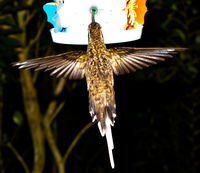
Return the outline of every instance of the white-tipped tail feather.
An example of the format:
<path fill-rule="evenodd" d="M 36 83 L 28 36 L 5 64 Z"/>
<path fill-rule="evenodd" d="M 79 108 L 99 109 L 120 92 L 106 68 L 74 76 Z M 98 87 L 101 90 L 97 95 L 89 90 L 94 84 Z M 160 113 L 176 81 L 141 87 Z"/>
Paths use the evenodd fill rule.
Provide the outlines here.
<path fill-rule="evenodd" d="M 112 123 L 108 117 L 107 116 L 106 123 L 107 128 L 106 131 L 106 137 L 108 148 L 109 155 L 111 166 L 113 169 L 115 166 L 113 156 L 112 150 L 114 149 L 113 138 L 112 138 L 111 123 Z"/>
<path fill-rule="evenodd" d="M 98 122 L 98 126 L 101 134 L 102 136 L 106 135 L 107 144 L 108 148 L 108 150 L 110 161 L 111 167 L 113 168 L 115 167 L 113 155 L 112 150 L 114 149 L 114 145 L 113 140 L 111 128 L 112 123 L 110 119 L 109 120 L 108 115 L 105 120 L 106 125 L 106 129 L 102 129 L 100 122 Z"/>

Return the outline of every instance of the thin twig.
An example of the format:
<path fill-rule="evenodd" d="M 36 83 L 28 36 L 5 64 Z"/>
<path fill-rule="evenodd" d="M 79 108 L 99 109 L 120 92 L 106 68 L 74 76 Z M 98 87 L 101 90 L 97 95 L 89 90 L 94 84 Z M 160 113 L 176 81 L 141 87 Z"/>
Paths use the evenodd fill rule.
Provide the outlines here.
<path fill-rule="evenodd" d="M 0 84 L 0 173 L 2 171 L 3 173 L 2 169 L 3 169 L 2 165 L 3 167 L 3 161 L 1 152 L 2 138 L 2 120 L 3 114 L 2 116 L 3 112 L 3 84 Z M 0 71 L 1 73 L 1 68 Z"/>
<path fill-rule="evenodd" d="M 33 45 L 34 44 L 37 42 L 41 35 L 44 28 L 46 24 L 46 18 L 44 18 L 42 23 L 41 24 L 41 25 L 34 39 L 30 40 L 28 44 L 27 49 L 29 50 Z"/>
<path fill-rule="evenodd" d="M 59 173 L 63 173 L 65 172 L 65 168 L 63 163 L 63 159 L 61 154 L 56 143 L 56 141 L 53 135 L 51 128 L 51 124 L 55 117 L 56 117 L 63 107 L 65 103 L 64 100 L 56 109 L 57 103 L 57 102 L 58 101 L 54 100 L 52 101 L 51 101 L 48 107 L 43 120 L 43 124 L 45 131 L 45 136 L 49 145 L 49 147 L 54 157 L 57 167 L 59 171 Z"/>
<path fill-rule="evenodd" d="M 84 133 L 91 127 L 95 124 L 97 123 L 95 122 L 91 122 L 87 124 L 77 135 L 74 139 L 71 144 L 68 148 L 63 158 L 63 163 L 65 164 L 70 154 L 77 143 Z"/>
<path fill-rule="evenodd" d="M 62 159 L 63 161 L 62 156 L 60 152 L 56 143 L 56 141 L 51 130 L 50 123 L 45 121 L 43 121 L 43 124 L 45 128 L 45 136 L 47 140 L 49 147 L 54 157 L 57 167 L 59 171 L 59 173 L 63 173 L 65 172 L 65 168 Z"/>
<path fill-rule="evenodd" d="M 25 26 L 27 26 L 31 20 L 32 20 L 35 15 L 35 13 L 30 13 L 32 14 L 28 15 L 25 21 Z"/>
<path fill-rule="evenodd" d="M 59 106 L 57 108 L 52 116 L 50 117 L 49 122 L 49 123 L 53 123 L 52 122 L 61 110 L 65 104 L 65 101 L 64 101 L 62 102 L 61 102 Z"/>
<path fill-rule="evenodd" d="M 65 85 L 66 81 L 66 79 L 62 78 L 60 78 L 57 85 L 55 90 L 54 95 L 57 96 L 61 93 Z"/>
<path fill-rule="evenodd" d="M 52 122 L 61 110 L 63 107 L 65 103 L 64 100 L 56 109 L 57 103 L 57 101 L 56 100 L 52 100 L 49 104 L 48 108 L 47 108 L 44 118 L 44 122 L 42 123 L 46 123 L 51 124 Z M 58 83 L 55 90 L 54 95 L 57 96 L 61 93 L 64 87 L 65 83 L 66 80 L 61 78 Z"/>
<path fill-rule="evenodd" d="M 30 170 L 29 170 L 27 165 L 26 164 L 24 160 L 18 152 L 13 146 L 10 142 L 6 144 L 12 151 L 22 165 L 26 173 L 30 173 Z"/>

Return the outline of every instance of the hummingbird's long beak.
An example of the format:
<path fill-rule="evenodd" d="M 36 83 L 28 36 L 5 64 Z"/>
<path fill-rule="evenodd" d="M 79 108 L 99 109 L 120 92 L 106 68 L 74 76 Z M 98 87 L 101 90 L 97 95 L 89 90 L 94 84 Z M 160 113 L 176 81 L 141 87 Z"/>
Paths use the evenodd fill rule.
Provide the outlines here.
<path fill-rule="evenodd" d="M 92 22 L 95 22 L 95 15 L 97 12 L 97 8 L 95 7 L 91 7 L 92 18 Z"/>

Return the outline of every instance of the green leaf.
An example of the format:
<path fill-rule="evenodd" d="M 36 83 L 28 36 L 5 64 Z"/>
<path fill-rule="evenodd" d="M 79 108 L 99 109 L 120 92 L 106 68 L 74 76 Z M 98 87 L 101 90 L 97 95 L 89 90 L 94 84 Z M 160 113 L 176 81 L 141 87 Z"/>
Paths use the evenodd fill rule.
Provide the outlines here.
<path fill-rule="evenodd" d="M 9 17 L 5 17 L 1 19 L 0 22 L 2 24 L 8 25 L 11 26 L 16 26 L 16 22 L 12 19 Z"/>
<path fill-rule="evenodd" d="M 18 110 L 16 110 L 13 115 L 13 119 L 14 123 L 20 126 L 24 123 L 23 122 L 24 119 L 20 111 Z"/>
<path fill-rule="evenodd" d="M 6 8 L 2 9 L 1 13 L 2 11 L 2 14 L 6 14 L 13 13 L 23 10 L 31 9 L 32 7 L 28 5 L 21 5 L 17 6 L 10 6 Z"/>
<path fill-rule="evenodd" d="M 1 1 L 0 4 L 0 9 L 2 9 L 12 1 L 10 0 L 6 0 L 8 1 Z"/>
<path fill-rule="evenodd" d="M 1 45 L 3 49 L 7 49 L 9 45 L 9 47 L 15 47 L 20 46 L 20 44 L 19 40 L 18 40 L 14 38 L 4 36 L 0 36 L 0 43 L 3 45 Z M 1 51 L 1 47 L 0 49 Z"/>
<path fill-rule="evenodd" d="M 181 38 L 184 43 L 186 41 L 186 37 L 184 32 L 183 31 L 179 29 L 175 29 L 174 31 L 175 35 Z"/>
<path fill-rule="evenodd" d="M 173 9 L 171 10 L 177 11 L 178 9 L 176 4 L 172 4 L 171 8 Z"/>
<path fill-rule="evenodd" d="M 5 29 L 0 32 L 0 35 L 4 35 L 15 34 L 20 33 L 23 31 L 19 28 L 12 28 L 10 29 Z"/>
<path fill-rule="evenodd" d="M 199 35 L 195 38 L 195 42 L 199 45 L 200 45 L 200 35 Z"/>
<path fill-rule="evenodd" d="M 198 73 L 198 69 L 194 66 L 193 65 L 189 65 L 188 68 L 189 72 L 196 74 Z"/>
<path fill-rule="evenodd" d="M 9 138 L 7 134 L 5 133 L 3 133 L 2 137 L 2 141 L 3 143 L 7 143 L 9 140 Z"/>
<path fill-rule="evenodd" d="M 185 52 L 180 52 L 179 55 L 181 60 L 186 60 L 187 58 L 187 56 Z"/>

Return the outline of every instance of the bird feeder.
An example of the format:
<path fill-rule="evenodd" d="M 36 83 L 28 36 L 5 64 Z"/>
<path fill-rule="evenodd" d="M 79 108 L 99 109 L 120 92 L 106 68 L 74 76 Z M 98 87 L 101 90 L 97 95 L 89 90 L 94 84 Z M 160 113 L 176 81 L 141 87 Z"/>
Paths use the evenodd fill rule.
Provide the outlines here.
<path fill-rule="evenodd" d="M 54 2 L 51 2 L 44 5 L 43 8 L 47 15 L 47 21 L 51 23 L 54 27 L 50 30 L 53 42 L 58 43 L 65 44 L 69 44 L 88 45 L 88 25 L 92 22 L 91 13 L 95 8 L 95 21 L 101 25 L 105 44 L 127 42 L 140 39 L 142 33 L 144 21 L 144 16 L 147 11 L 146 4 L 146 0 L 64 0 L 54 0 Z"/>

